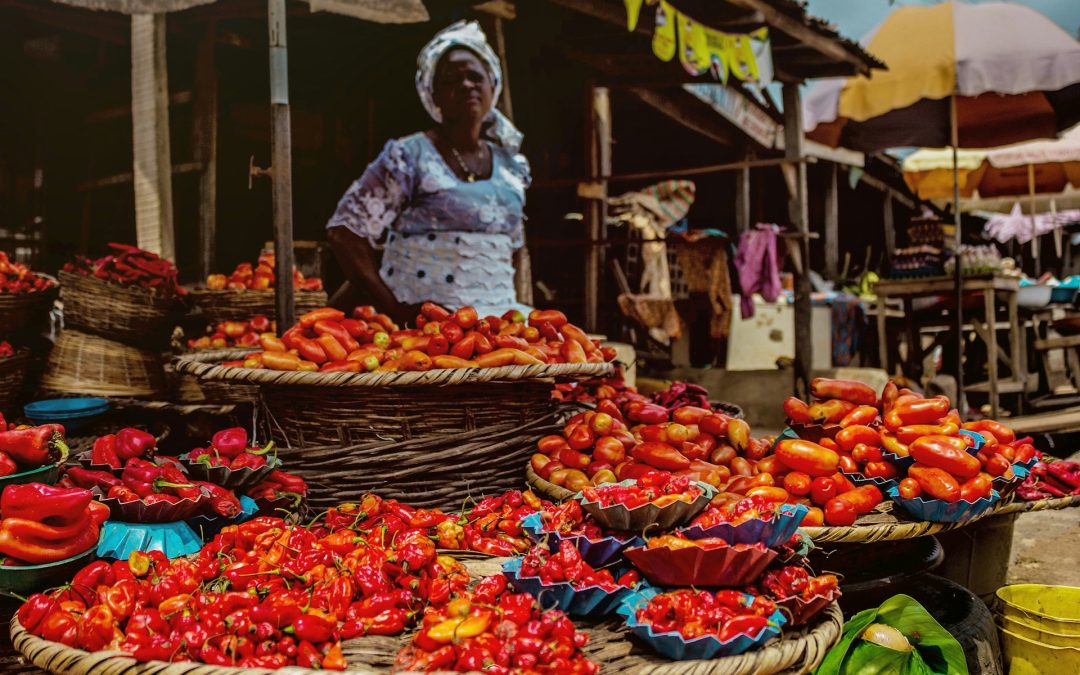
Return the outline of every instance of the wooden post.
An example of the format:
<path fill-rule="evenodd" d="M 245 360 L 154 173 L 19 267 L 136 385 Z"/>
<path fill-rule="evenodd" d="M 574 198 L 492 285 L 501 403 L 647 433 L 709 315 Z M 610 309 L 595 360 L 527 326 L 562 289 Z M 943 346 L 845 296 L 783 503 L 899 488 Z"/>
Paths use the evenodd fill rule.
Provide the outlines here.
<path fill-rule="evenodd" d="M 506 51 L 503 21 L 501 17 L 496 16 L 493 21 L 497 54 L 502 63 L 502 87 L 499 105 L 502 111 L 508 119 L 513 120 L 514 116 L 510 91 L 509 72 L 509 66 Z"/>
<path fill-rule="evenodd" d="M 813 360 L 812 356 L 811 311 L 809 269 L 809 227 L 806 165 L 804 161 L 804 141 L 801 99 L 798 82 L 784 82 L 783 95 L 785 146 L 785 158 L 794 163 L 795 189 L 789 202 L 789 216 L 799 236 L 797 241 L 804 272 L 796 275 L 794 285 L 795 355 L 795 392 L 801 397 L 808 395 Z"/>
<path fill-rule="evenodd" d="M 198 230 L 199 240 L 199 275 L 202 279 L 214 272 L 216 241 L 216 174 L 218 115 L 218 81 L 215 63 L 215 44 L 216 22 L 212 19 L 207 22 L 206 31 L 198 47 L 195 69 L 195 81 L 193 139 L 194 157 L 202 166 L 199 178 Z"/>
<path fill-rule="evenodd" d="M 131 16 L 133 175 L 137 245 L 170 260 L 175 260 L 175 245 L 173 225 L 167 71 L 165 14 L 136 14 Z"/>
<path fill-rule="evenodd" d="M 737 232 L 740 234 L 748 230 L 751 224 L 751 192 L 750 169 L 747 165 L 736 171 L 735 214 Z"/>
<path fill-rule="evenodd" d="M 289 105 L 285 0 L 268 0 L 268 14 L 270 77 L 270 95 L 272 126 L 271 140 L 272 150 L 272 196 L 276 268 L 275 292 L 278 330 L 283 332 L 295 323 L 293 276 L 294 259 L 293 242 L 291 159 L 291 126 Z"/>
<path fill-rule="evenodd" d="M 893 199 L 893 194 L 890 190 L 886 190 L 884 194 L 883 209 L 883 224 L 884 230 L 885 252 L 887 258 L 891 258 L 895 250 L 896 235 L 894 222 Z"/>
<path fill-rule="evenodd" d="M 834 163 L 828 163 L 827 168 L 824 202 L 824 254 L 825 274 L 826 278 L 835 281 L 839 279 L 838 202 L 838 178 L 839 166 Z"/>
<path fill-rule="evenodd" d="M 607 182 L 605 177 L 611 175 L 611 138 L 609 89 L 590 83 L 588 100 L 589 104 L 587 116 L 588 172 L 593 184 L 599 187 L 598 194 L 589 196 L 586 217 L 588 233 L 585 274 L 585 322 L 587 330 L 595 332 L 599 327 L 599 301 L 603 291 L 602 274 L 604 267 L 604 252 L 603 243 L 606 239 L 607 199 Z"/>

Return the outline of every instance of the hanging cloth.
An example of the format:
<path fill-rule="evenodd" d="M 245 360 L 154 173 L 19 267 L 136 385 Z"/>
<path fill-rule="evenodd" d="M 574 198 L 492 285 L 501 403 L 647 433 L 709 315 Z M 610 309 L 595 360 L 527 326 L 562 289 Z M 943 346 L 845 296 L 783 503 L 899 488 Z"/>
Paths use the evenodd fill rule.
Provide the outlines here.
<path fill-rule="evenodd" d="M 779 296 L 782 288 L 779 273 L 780 269 L 777 242 L 779 226 L 759 223 L 752 229 L 742 233 L 735 260 L 741 288 L 741 311 L 744 319 L 754 316 L 753 292 L 760 293 L 767 302 L 774 302 Z"/>

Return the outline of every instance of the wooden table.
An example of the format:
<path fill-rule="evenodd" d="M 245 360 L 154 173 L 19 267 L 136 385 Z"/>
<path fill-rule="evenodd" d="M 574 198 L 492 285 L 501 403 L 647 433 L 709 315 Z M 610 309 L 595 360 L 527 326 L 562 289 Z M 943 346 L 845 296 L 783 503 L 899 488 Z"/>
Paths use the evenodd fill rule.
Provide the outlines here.
<path fill-rule="evenodd" d="M 1027 369 L 1023 327 L 1020 322 L 1016 296 L 1020 281 L 1015 277 L 999 275 L 964 276 L 962 288 L 963 294 L 984 293 L 984 324 L 969 317 L 970 323 L 978 336 L 987 343 L 988 363 L 988 381 L 985 386 L 989 396 L 992 417 L 999 417 L 999 394 L 1003 388 L 1026 394 L 1027 387 Z M 913 362 L 921 359 L 922 350 L 918 332 L 914 324 L 912 303 L 914 299 L 944 295 L 951 297 L 955 290 L 953 277 L 929 277 L 927 278 L 882 280 L 875 285 L 874 290 L 880 301 L 876 312 L 879 337 L 879 353 L 882 365 L 887 371 L 888 357 L 885 305 L 890 298 L 902 299 L 909 345 L 908 361 L 914 366 Z M 1009 326 L 1009 348 L 1007 354 L 999 353 L 995 318 L 999 299 L 1007 306 Z M 1013 375 L 1012 381 L 999 382 L 998 367 L 999 358 L 1008 365 Z M 966 388 L 972 390 L 981 390 L 983 385 L 976 384 Z"/>

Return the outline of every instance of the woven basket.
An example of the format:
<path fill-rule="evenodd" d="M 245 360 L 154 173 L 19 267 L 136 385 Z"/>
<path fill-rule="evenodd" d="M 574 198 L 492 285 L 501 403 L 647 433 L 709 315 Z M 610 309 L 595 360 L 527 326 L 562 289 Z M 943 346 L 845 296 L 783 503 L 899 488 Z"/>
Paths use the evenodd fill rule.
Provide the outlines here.
<path fill-rule="evenodd" d="M 9 416 L 21 415 L 21 411 L 18 407 L 23 398 L 25 378 L 31 358 L 30 349 L 19 348 L 12 357 L 0 358 L 0 412 Z"/>
<path fill-rule="evenodd" d="M 526 424 L 508 423 L 454 435 L 435 435 L 395 443 L 375 442 L 346 446 L 279 448 L 279 456 L 289 471 L 303 477 L 309 484 L 308 504 L 313 508 L 322 509 L 344 501 L 358 501 L 366 492 L 373 492 L 382 497 L 398 499 L 417 507 L 459 510 L 465 498 L 525 487 L 520 468 L 533 452 L 539 438 L 561 429 L 563 417 L 556 412 Z"/>
<path fill-rule="evenodd" d="M 190 292 L 189 296 L 193 304 L 200 308 L 208 321 L 215 322 L 231 320 L 246 321 L 255 315 L 261 315 L 276 320 L 276 294 L 271 290 L 219 290 L 197 289 Z M 296 291 L 294 295 L 295 311 L 297 315 L 328 305 L 328 295 L 323 291 Z"/>
<path fill-rule="evenodd" d="M 58 286 L 54 286 L 37 292 L 16 294 L 0 293 L 0 336 L 7 335 L 29 328 L 36 328 L 43 323 L 58 293 Z M 52 279 L 51 275 L 39 275 Z"/>
<path fill-rule="evenodd" d="M 759 649 L 736 656 L 704 661 L 669 661 L 653 654 L 633 640 L 620 622 L 610 620 L 600 623 L 578 620 L 591 639 L 583 650 L 586 656 L 600 664 L 602 673 L 626 673 L 658 675 L 800 675 L 810 672 L 821 663 L 826 653 L 840 638 L 843 620 L 839 606 L 834 603 L 825 609 L 811 625 L 798 630 L 785 631 L 782 637 Z M 156 661 L 141 663 L 130 657 L 116 652 L 102 651 L 92 653 L 41 639 L 27 632 L 14 616 L 9 623 L 11 643 L 31 664 L 58 675 L 105 675 L 115 673 L 130 675 L 265 675 L 268 670 L 215 666 L 189 662 L 167 663 Z M 387 637 L 370 636 L 342 642 L 343 653 L 350 667 L 341 675 L 372 675 L 389 673 L 399 650 L 406 644 L 406 637 Z M 495 558 L 475 562 L 463 557 L 462 561 L 474 577 L 494 573 L 505 559 Z M 291 674 L 313 674 L 320 671 L 291 667 L 286 670 Z"/>
<path fill-rule="evenodd" d="M 153 352 L 146 351 L 94 335 L 74 330 L 66 329 L 59 333 L 55 346 L 49 356 L 41 382 L 41 390 L 50 393 L 145 398 L 159 395 L 166 390 L 164 370 L 158 356 Z"/>
<path fill-rule="evenodd" d="M 554 412 L 558 405 L 551 397 L 551 377 L 589 376 L 611 371 L 609 364 L 566 364 L 385 373 L 340 373 L 290 372 L 217 366 L 218 361 L 237 358 L 236 350 L 185 355 L 174 361 L 177 372 L 199 376 L 201 384 L 211 381 L 232 384 L 259 385 L 262 406 L 268 420 L 270 435 L 281 445 L 292 447 L 345 446 L 371 441 L 394 442 L 434 435 L 444 436 L 508 424 L 524 425 Z"/>
<path fill-rule="evenodd" d="M 64 317 L 65 325 L 108 338 L 134 344 L 146 345 L 148 341 L 163 338 L 171 312 L 178 305 L 174 299 L 165 299 L 144 288 L 111 283 L 97 278 L 61 271 L 59 275 L 61 283 L 60 296 L 64 306 Z"/>

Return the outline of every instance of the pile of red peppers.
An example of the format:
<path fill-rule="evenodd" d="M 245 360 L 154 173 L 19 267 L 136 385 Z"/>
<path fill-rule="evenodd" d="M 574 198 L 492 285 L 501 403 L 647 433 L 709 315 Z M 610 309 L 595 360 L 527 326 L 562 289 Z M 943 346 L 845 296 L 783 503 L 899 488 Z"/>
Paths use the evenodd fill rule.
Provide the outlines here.
<path fill-rule="evenodd" d="M 222 274 L 210 274 L 206 280 L 206 287 L 210 290 L 261 290 L 266 291 L 273 290 L 275 281 L 275 267 L 276 261 L 273 253 L 263 252 L 259 257 L 254 267 L 249 263 L 240 263 L 229 276 Z M 321 291 L 323 287 L 322 280 L 317 278 L 305 279 L 304 275 L 294 265 L 293 274 L 294 286 L 297 290 L 306 291 Z"/>
<path fill-rule="evenodd" d="M 1036 463 L 1031 470 L 1030 474 L 1016 490 L 1017 495 L 1023 499 L 1030 501 L 1059 498 L 1080 495 L 1080 462 L 1065 460 L 1045 460 Z"/>
<path fill-rule="evenodd" d="M 0 477 L 31 470 L 50 464 L 61 463 L 68 457 L 68 449 L 64 439 L 65 430 L 63 426 L 58 424 L 49 424 L 34 426 L 8 424 L 0 413 Z"/>
<path fill-rule="evenodd" d="M 259 338 L 261 334 L 276 331 L 275 323 L 263 315 L 256 315 L 247 321 L 222 321 L 207 329 L 207 334 L 197 338 L 187 340 L 186 345 L 187 349 L 201 350 L 210 349 L 224 349 L 238 347 L 254 347 L 259 345 Z"/>
<path fill-rule="evenodd" d="M 23 294 L 43 291 L 55 285 L 52 280 L 33 273 L 26 264 L 11 261 L 5 252 L 0 251 L 0 294 Z"/>
<path fill-rule="evenodd" d="M 131 245 L 116 243 L 108 243 L 112 253 L 93 260 L 78 255 L 75 260 L 64 265 L 64 271 L 92 277 L 119 284 L 137 286 L 151 290 L 157 295 L 167 299 L 185 295 L 187 291 L 178 284 L 178 270 L 172 263 L 150 252 Z"/>
<path fill-rule="evenodd" d="M 5 358 L 10 357 L 14 355 L 14 349 L 11 344 L 7 341 L 0 341 L 0 358 Z"/>
<path fill-rule="evenodd" d="M 93 563 L 78 573 L 69 587 L 31 596 L 17 614 L 22 625 L 36 636 L 87 650 L 116 649 L 142 660 L 198 660 L 208 664 L 275 669 L 291 665 L 332 670 L 346 668 L 340 641 L 362 635 L 397 635 L 416 622 L 423 612 L 425 627 L 462 616 L 462 598 L 468 598 L 469 575 L 458 562 L 437 552 L 433 527 L 459 518 L 409 507 L 368 494 L 359 502 L 330 509 L 305 528 L 266 516 L 225 528 L 194 557 L 169 560 L 159 553 L 133 553 L 128 561 Z M 505 579 L 500 576 L 477 587 L 487 607 L 506 601 L 506 619 L 517 621 L 523 634 L 541 640 L 533 654 L 546 645 L 553 649 L 552 658 L 579 663 L 572 624 L 549 625 L 556 615 L 543 619 L 530 596 L 505 595 Z M 443 642 L 438 630 L 427 645 L 450 648 L 431 662 L 444 666 L 469 662 L 484 653 L 484 640 L 506 639 L 493 612 L 480 634 L 492 634 L 470 650 L 451 631 Z M 511 503 L 525 504 L 520 492 L 482 504 L 482 510 L 494 516 Z M 570 653 L 563 647 L 558 635 L 569 636 Z M 408 648 L 409 659 L 419 658 L 418 646 Z M 592 670 L 547 670 L 542 672 L 596 672 Z M 546 621 L 539 630 L 533 621 Z"/>

